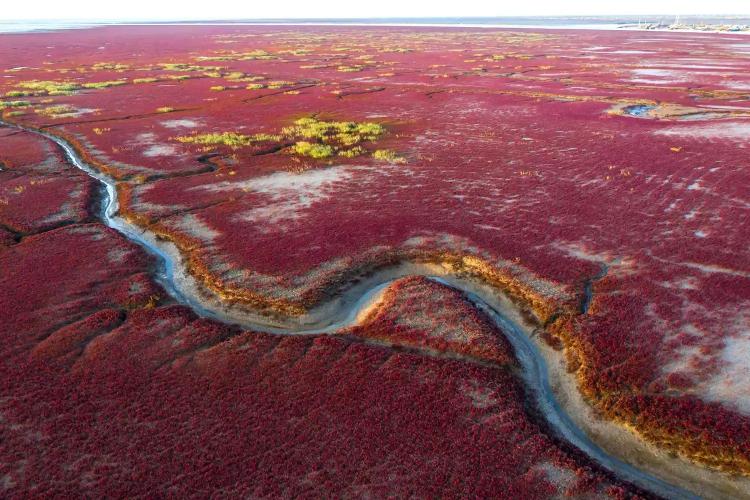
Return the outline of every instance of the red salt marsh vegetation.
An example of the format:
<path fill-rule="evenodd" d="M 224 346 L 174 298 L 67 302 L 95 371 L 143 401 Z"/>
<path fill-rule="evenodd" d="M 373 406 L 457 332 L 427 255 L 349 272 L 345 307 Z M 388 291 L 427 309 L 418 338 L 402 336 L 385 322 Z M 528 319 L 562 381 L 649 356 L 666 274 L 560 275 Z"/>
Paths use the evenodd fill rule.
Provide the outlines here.
<path fill-rule="evenodd" d="M 747 156 L 750 104 L 750 46 L 745 36 L 675 33 L 407 28 L 254 27 L 113 27 L 71 32 L 0 37 L 3 118 L 68 139 L 90 163 L 116 179 L 123 216 L 176 245 L 200 286 L 228 304 L 297 316 L 333 296 L 356 276 L 400 261 L 431 262 L 489 283 L 513 297 L 545 342 L 558 348 L 582 395 L 604 418 L 624 424 L 652 443 L 708 467 L 742 475 L 750 474 L 750 378 L 746 369 L 750 343 L 750 262 L 744 225 L 749 210 Z M 30 174 L 12 165 L 39 162 L 39 146 L 19 145 L 20 159 L 3 158 L 3 197 L 19 194 L 0 213 L 0 240 L 15 250 L 22 235 L 78 220 L 91 187 L 72 188 L 66 173 L 38 188 L 41 204 L 34 204 Z M 356 338 L 395 338 L 415 349 L 458 349 L 449 342 L 398 328 L 394 317 Z M 461 338 L 459 354 L 494 351 Z M 448 315 L 442 322 L 451 330 L 460 319 Z M 0 140 L 34 141 L 11 136 Z"/>
<path fill-rule="evenodd" d="M 154 263 L 135 245 L 98 223 L 77 223 L 27 236 L 0 251 L 0 310 L 4 311 L 0 347 L 1 426 L 0 471 L 4 498 L 71 496 L 207 496 L 215 494 L 258 497 L 399 496 L 493 496 L 498 494 L 536 498 L 556 496 L 631 498 L 638 492 L 607 475 L 572 448 L 552 437 L 528 407 L 512 354 L 504 338 L 449 288 L 410 277 L 389 288 L 386 308 L 354 332 L 306 337 L 287 337 L 242 330 L 196 316 L 188 308 L 174 304 L 148 274 Z M 441 358 L 440 353 L 470 353 L 493 364 Z M 456 330 L 437 332 L 430 326 L 449 319 Z M 409 338 L 433 338 L 429 352 Z M 366 343 L 367 336 L 388 341 L 388 346 Z M 386 325 L 393 310 L 401 326 Z M 440 299 L 440 311 L 421 299 Z"/>
<path fill-rule="evenodd" d="M 60 152 L 54 149 L 50 141 L 27 134 L 11 133 L 10 129 L 0 129 L 0 146 L 2 165 L 0 172 L 0 229 L 16 238 L 68 224 L 85 221 L 88 217 L 87 207 L 92 203 L 92 194 L 93 182 L 84 174 L 70 167 L 64 160 Z"/>

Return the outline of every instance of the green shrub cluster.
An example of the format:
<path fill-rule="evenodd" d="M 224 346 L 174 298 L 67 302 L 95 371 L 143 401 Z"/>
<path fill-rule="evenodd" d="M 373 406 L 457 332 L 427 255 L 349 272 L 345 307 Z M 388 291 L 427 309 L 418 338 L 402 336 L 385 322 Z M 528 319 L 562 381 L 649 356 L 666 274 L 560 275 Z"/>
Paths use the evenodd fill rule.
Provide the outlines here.
<path fill-rule="evenodd" d="M 195 65 L 184 63 L 158 63 L 159 68 L 165 71 L 184 72 L 212 72 L 220 70 L 221 68 L 217 66 L 207 66 Z"/>
<path fill-rule="evenodd" d="M 308 117 L 296 120 L 293 126 L 282 128 L 282 135 L 291 138 L 303 138 L 302 146 L 294 148 L 294 152 L 301 155 L 319 158 L 330 156 L 334 154 L 344 157 L 354 157 L 364 153 L 364 149 L 359 144 L 365 141 L 375 141 L 386 132 L 382 125 L 370 122 L 326 121 Z M 313 140 L 315 143 L 328 146 L 324 149 L 314 149 L 308 148 L 309 140 Z M 323 157 L 323 151 L 327 153 Z"/>
<path fill-rule="evenodd" d="M 12 108 L 25 107 L 31 106 L 32 103 L 28 101 L 23 101 L 20 100 L 16 101 L 0 101 L 0 109 L 8 108 Z"/>
<path fill-rule="evenodd" d="M 386 161 L 392 163 L 403 163 L 405 162 L 404 158 L 400 157 L 393 151 L 384 149 L 380 149 L 373 152 L 372 157 L 378 160 Z"/>
<path fill-rule="evenodd" d="M 282 129 L 280 134 L 263 134 L 247 135 L 236 132 L 218 132 L 175 137 L 178 142 L 211 146 L 223 145 L 235 149 L 246 147 L 259 142 L 276 142 L 287 141 L 291 145 L 287 150 L 290 154 L 317 159 L 328 158 L 334 156 L 353 158 L 367 153 L 362 143 L 375 141 L 385 133 L 385 129 L 382 125 L 372 122 L 328 121 L 306 116 L 295 121 L 293 125 Z M 383 149 L 375 151 L 372 155 L 375 159 L 397 163 L 405 161 L 392 151 Z"/>
<path fill-rule="evenodd" d="M 69 115 L 77 111 L 72 106 L 63 104 L 64 105 L 58 105 L 50 106 L 43 108 L 34 110 L 37 113 L 46 116 L 57 118 Z"/>
<path fill-rule="evenodd" d="M 291 86 L 292 86 L 296 83 L 289 81 L 269 81 L 267 84 L 267 88 L 272 89 L 279 89 Z"/>
<path fill-rule="evenodd" d="M 92 65 L 92 69 L 97 70 L 123 71 L 131 68 L 131 66 L 127 64 L 111 62 L 99 62 L 101 63 L 96 63 Z"/>
<path fill-rule="evenodd" d="M 293 152 L 301 156 L 308 156 L 317 159 L 326 158 L 332 156 L 334 152 L 333 147 L 327 144 L 313 143 L 305 141 L 297 141 L 292 148 Z"/>
<path fill-rule="evenodd" d="M 360 146 L 356 146 L 349 149 L 342 150 L 338 152 L 338 156 L 349 158 L 352 158 L 361 155 L 366 151 Z"/>
<path fill-rule="evenodd" d="M 306 138 L 311 138 L 323 141 L 336 141 L 344 145 L 349 146 L 357 144 L 363 141 L 371 141 L 375 140 L 385 132 L 384 126 L 371 122 L 351 122 L 329 121 L 318 120 L 314 118 L 302 118 L 295 121 L 293 126 L 282 129 L 283 134 L 289 136 L 300 136 Z"/>
<path fill-rule="evenodd" d="M 82 89 L 99 89 L 128 84 L 128 80 L 115 80 L 96 82 L 81 83 L 69 81 L 43 81 L 37 80 L 23 81 L 16 84 L 17 89 L 24 89 L 8 92 L 9 96 L 47 95 L 51 96 L 64 95 L 71 95 Z"/>
<path fill-rule="evenodd" d="M 111 80 L 113 81 L 90 82 L 82 84 L 81 87 L 88 89 L 98 89 L 111 87 L 116 86 L 124 85 L 129 82 L 126 80 Z"/>
<path fill-rule="evenodd" d="M 220 132 L 218 133 L 210 133 L 176 137 L 175 140 L 183 143 L 187 143 L 203 145 L 221 145 L 228 146 L 234 149 L 251 145 L 258 142 L 267 142 L 278 141 L 282 139 L 280 135 L 262 134 L 246 135 L 235 132 Z"/>
<path fill-rule="evenodd" d="M 195 58 L 198 61 L 236 61 L 259 60 L 265 60 L 274 59 L 277 57 L 263 50 L 253 50 L 255 51 L 243 52 L 230 52 L 209 56 L 199 56 Z"/>
<path fill-rule="evenodd" d="M 81 89 L 81 87 L 79 83 L 67 81 L 50 81 L 30 80 L 28 81 L 19 82 L 16 86 L 18 88 L 32 91 L 33 95 L 70 95 Z"/>

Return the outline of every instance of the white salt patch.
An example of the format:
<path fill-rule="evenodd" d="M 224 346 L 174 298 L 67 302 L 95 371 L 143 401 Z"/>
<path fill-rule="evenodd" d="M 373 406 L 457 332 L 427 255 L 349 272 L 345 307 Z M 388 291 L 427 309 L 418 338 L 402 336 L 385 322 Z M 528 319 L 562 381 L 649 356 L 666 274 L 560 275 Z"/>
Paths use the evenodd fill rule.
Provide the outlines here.
<path fill-rule="evenodd" d="M 269 175 L 235 182 L 225 181 L 203 186 L 196 186 L 190 190 L 204 190 L 212 192 L 223 192 L 239 190 L 275 195 L 279 195 L 286 192 L 305 193 L 313 192 L 333 183 L 349 179 L 356 167 L 340 166 L 336 166 L 328 168 L 307 170 L 301 173 L 285 172 L 276 172 Z"/>
<path fill-rule="evenodd" d="M 494 231 L 502 232 L 507 230 L 507 228 L 504 228 L 496 226 L 484 224 L 475 224 L 475 228 L 476 227 L 480 229 Z"/>
<path fill-rule="evenodd" d="M 723 65 L 709 65 L 693 64 L 688 61 L 682 62 L 676 64 L 659 62 L 657 66 L 664 68 L 684 69 L 688 68 L 691 70 L 699 69 L 703 69 L 721 71 L 733 71 L 741 69 L 741 66 Z"/>
<path fill-rule="evenodd" d="M 542 471 L 545 475 L 550 483 L 554 485 L 557 489 L 558 493 L 561 497 L 568 496 L 564 493 L 577 481 L 577 476 L 572 470 L 560 467 L 550 462 L 543 462 L 534 466 L 534 469 Z"/>
<path fill-rule="evenodd" d="M 708 234 L 701 230 L 697 230 L 699 231 L 695 231 L 694 234 L 697 238 L 705 238 L 707 235 Z"/>
<path fill-rule="evenodd" d="M 266 205 L 260 205 L 236 215 L 236 220 L 250 222 L 265 223 L 267 228 L 257 227 L 260 231 L 284 229 L 278 223 L 299 219 L 304 211 L 316 203 L 329 198 L 340 184 L 350 181 L 354 171 L 362 167 L 337 166 L 323 169 L 309 170 L 300 173 L 278 172 L 265 176 L 236 182 L 226 181 L 206 186 L 191 188 L 217 192 L 234 191 L 239 190 L 267 195 Z M 272 228 L 267 224 L 276 224 Z"/>
<path fill-rule="evenodd" d="M 175 119 L 171 120 L 162 121 L 161 125 L 167 128 L 173 129 L 180 128 L 195 128 L 200 125 L 199 121 L 191 119 Z"/>
<path fill-rule="evenodd" d="M 750 362 L 750 316 L 745 313 L 744 318 L 745 331 L 743 335 L 736 337 L 728 337 L 725 341 L 725 345 L 720 354 L 720 372 L 707 383 L 705 391 L 707 397 L 711 400 L 727 403 L 735 406 L 744 413 L 750 413 L 750 370 L 747 366 Z"/>
<path fill-rule="evenodd" d="M 143 156 L 149 157 L 170 156 L 176 154 L 176 149 L 173 145 L 163 144 L 155 144 L 148 147 L 147 149 L 142 152 Z"/>
<path fill-rule="evenodd" d="M 471 387 L 466 387 L 463 391 L 464 394 L 470 398 L 474 407 L 481 409 L 486 409 L 497 405 L 498 401 L 495 397 L 492 396 L 494 391 L 492 388 L 482 386 L 478 381 L 471 381 Z M 428 319 L 424 323 L 434 328 L 434 325 Z"/>
<path fill-rule="evenodd" d="M 177 148 L 173 145 L 156 142 L 157 137 L 156 134 L 149 132 L 137 134 L 134 139 L 128 142 L 128 145 L 139 148 L 144 148 L 141 154 L 145 157 L 152 157 L 171 156 L 177 154 Z"/>
<path fill-rule="evenodd" d="M 67 113 L 63 116 L 70 117 L 78 117 L 86 114 L 90 114 L 98 111 L 98 109 L 94 108 L 76 108 L 75 110 L 69 113 Z"/>
<path fill-rule="evenodd" d="M 735 111 L 746 112 L 750 111 L 750 109 L 746 106 L 739 106 L 721 105 L 701 106 L 703 105 L 697 107 L 709 110 L 731 110 Z"/>
<path fill-rule="evenodd" d="M 636 69 L 632 71 L 635 75 L 642 76 L 648 76 L 665 77 L 674 78 L 678 73 L 668 69 L 648 68 L 644 69 Z"/>
<path fill-rule="evenodd" d="M 692 262 L 680 262 L 677 264 L 687 267 L 699 270 L 705 273 L 710 274 L 715 273 L 720 274 L 724 274 L 743 277 L 750 278 L 750 272 L 746 272 L 741 270 L 733 269 L 728 268 L 713 264 L 703 264 Z"/>
<path fill-rule="evenodd" d="M 552 247 L 572 257 L 592 262 L 600 263 L 604 262 L 608 263 L 614 261 L 615 257 L 610 252 L 596 252 L 587 247 L 586 243 L 576 242 L 555 242 Z"/>
<path fill-rule="evenodd" d="M 108 261 L 111 263 L 121 263 L 125 262 L 126 257 L 127 257 L 131 254 L 130 250 L 122 248 L 114 248 L 109 250 L 107 254 Z"/>
<path fill-rule="evenodd" d="M 174 226 L 178 229 L 183 231 L 190 236 L 194 237 L 206 243 L 210 243 L 220 236 L 222 233 L 212 228 L 202 220 L 196 214 L 185 214 L 175 219 Z"/>
<path fill-rule="evenodd" d="M 654 134 L 673 137 L 683 137 L 714 140 L 746 141 L 750 136 L 750 123 L 744 122 L 723 122 L 721 123 L 714 123 L 707 125 L 698 125 L 672 126 L 656 131 Z"/>
<path fill-rule="evenodd" d="M 693 345 L 691 346 L 683 346 L 675 350 L 673 354 L 676 358 L 664 367 L 665 373 L 676 373 L 683 372 L 688 373 L 697 371 L 695 367 L 702 362 L 706 361 L 707 357 L 702 353 L 700 345 Z M 698 330 L 693 324 L 683 325 L 682 330 L 687 333 L 701 337 L 705 335 L 702 331 Z"/>
<path fill-rule="evenodd" d="M 271 204 L 267 206 L 254 208 L 247 211 L 242 212 L 237 215 L 236 219 L 248 222 L 256 222 L 270 224 L 278 224 L 287 221 L 295 220 L 301 218 L 301 211 L 308 208 L 311 204 L 311 200 L 309 199 L 302 201 L 289 201 L 285 203 L 281 202 Z"/>
<path fill-rule="evenodd" d="M 629 81 L 634 83 L 649 84 L 663 85 L 667 84 L 680 83 L 680 81 L 662 80 L 658 80 L 642 78 L 634 78 L 629 80 Z"/>
<path fill-rule="evenodd" d="M 631 69 L 632 77 L 630 81 L 637 83 L 658 84 L 672 84 L 683 83 L 689 80 L 695 76 L 694 74 L 687 73 L 683 71 L 678 71 L 670 69 L 656 68 Z"/>
<path fill-rule="evenodd" d="M 146 133 L 141 133 L 135 136 L 135 142 L 141 145 L 147 145 L 154 142 L 156 139 L 156 134 L 148 132 Z"/>
<path fill-rule="evenodd" d="M 695 217 L 699 212 L 699 210 L 695 208 L 694 207 L 691 211 L 685 214 L 684 217 L 685 220 L 691 220 L 695 218 Z"/>
<path fill-rule="evenodd" d="M 726 81 L 728 82 L 722 82 L 725 87 L 737 90 L 750 90 L 750 82 Z"/>
<path fill-rule="evenodd" d="M 55 117 L 60 118 L 73 118 L 92 113 L 98 111 L 98 109 L 92 108 L 80 108 L 70 107 L 69 111 L 54 114 Z"/>
<path fill-rule="evenodd" d="M 697 278 L 690 276 L 687 277 L 677 278 L 670 281 L 666 281 L 659 283 L 666 288 L 676 289 L 683 290 L 695 290 L 699 289 L 700 282 Z"/>

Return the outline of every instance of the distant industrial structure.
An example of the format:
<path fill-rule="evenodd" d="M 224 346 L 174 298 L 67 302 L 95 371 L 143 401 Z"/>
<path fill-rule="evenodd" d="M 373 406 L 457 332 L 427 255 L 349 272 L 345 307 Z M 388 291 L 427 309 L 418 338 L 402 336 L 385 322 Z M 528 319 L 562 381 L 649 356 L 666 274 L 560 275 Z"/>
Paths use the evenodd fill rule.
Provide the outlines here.
<path fill-rule="evenodd" d="M 639 20 L 637 25 L 623 25 L 622 28 L 630 29 L 634 28 L 644 30 L 687 30 L 692 31 L 723 32 L 746 32 L 750 31 L 750 25 L 746 24 L 717 24 L 698 22 L 700 23 L 684 23 L 680 22 L 680 17 L 678 14 L 672 23 L 668 25 L 662 18 L 657 22 L 652 22 Z"/>

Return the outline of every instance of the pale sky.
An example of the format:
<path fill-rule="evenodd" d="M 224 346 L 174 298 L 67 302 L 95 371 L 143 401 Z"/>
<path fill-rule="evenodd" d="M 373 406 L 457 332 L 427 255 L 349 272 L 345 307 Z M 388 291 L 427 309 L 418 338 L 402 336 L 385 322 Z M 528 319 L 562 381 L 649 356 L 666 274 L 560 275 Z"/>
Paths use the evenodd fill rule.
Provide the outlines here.
<path fill-rule="evenodd" d="M 672 15 L 709 14 L 718 15 L 725 14 L 750 15 L 750 0 L 504 0 L 428 0 L 206 0 L 200 1 L 186 0 L 4 0 L 0 12 L 0 21 L 25 20 L 188 20 L 282 18 L 417 17 L 480 17 L 580 15 L 639 15 L 657 14 Z"/>

